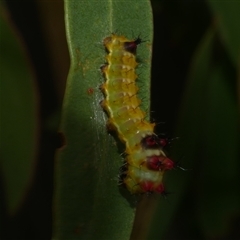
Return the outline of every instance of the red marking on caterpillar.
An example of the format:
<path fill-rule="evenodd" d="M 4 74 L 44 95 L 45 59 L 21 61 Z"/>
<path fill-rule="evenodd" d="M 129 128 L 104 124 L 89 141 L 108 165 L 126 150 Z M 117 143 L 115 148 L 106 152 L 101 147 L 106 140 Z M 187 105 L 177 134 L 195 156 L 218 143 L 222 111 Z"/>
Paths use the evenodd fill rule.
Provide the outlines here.
<path fill-rule="evenodd" d="M 149 181 L 145 181 L 147 182 L 142 182 L 140 185 L 140 186 L 144 192 L 150 193 L 155 192 L 162 194 L 165 192 L 165 188 L 164 188 L 163 184 L 160 184 L 156 187 L 155 187 L 153 182 Z"/>
<path fill-rule="evenodd" d="M 166 157 L 162 156 L 151 156 L 147 158 L 146 162 L 149 169 L 156 170 L 160 171 L 169 170 L 173 169 L 175 165 L 173 161 L 170 159 Z"/>
<path fill-rule="evenodd" d="M 129 52 L 135 55 L 136 54 L 137 46 L 143 42 L 141 38 L 139 36 L 138 38 L 132 41 L 126 41 L 124 44 L 124 49 Z"/>
<path fill-rule="evenodd" d="M 164 147 L 169 144 L 169 143 L 168 139 L 164 138 L 160 138 L 159 141 L 160 139 L 159 144 L 163 147 Z"/>
<path fill-rule="evenodd" d="M 167 138 L 160 138 L 156 135 L 150 135 L 152 136 L 148 136 L 142 139 L 142 143 L 143 147 L 148 148 L 157 148 L 162 147 L 162 148 L 168 145 L 169 143 L 169 142 Z"/>
<path fill-rule="evenodd" d="M 141 100 L 137 97 L 138 89 L 136 85 L 137 74 L 134 72 L 137 66 L 136 57 L 137 46 L 143 42 L 139 37 L 131 41 L 124 36 L 112 35 L 104 39 L 103 43 L 108 53 L 106 59 L 107 63 L 100 68 L 105 77 L 105 81 L 100 88 L 106 98 L 100 104 L 107 113 L 109 117 L 107 125 L 110 129 L 116 131 L 120 140 L 125 144 L 126 148 L 125 152 L 126 154 L 124 166 L 120 170 L 120 182 L 124 184 L 130 192 L 134 194 L 139 193 L 165 193 L 162 181 L 164 172 L 173 168 L 174 164 L 164 153 L 163 149 L 168 143 L 167 139 L 158 137 L 154 132 L 155 124 L 145 120 L 145 112 L 140 109 Z"/>

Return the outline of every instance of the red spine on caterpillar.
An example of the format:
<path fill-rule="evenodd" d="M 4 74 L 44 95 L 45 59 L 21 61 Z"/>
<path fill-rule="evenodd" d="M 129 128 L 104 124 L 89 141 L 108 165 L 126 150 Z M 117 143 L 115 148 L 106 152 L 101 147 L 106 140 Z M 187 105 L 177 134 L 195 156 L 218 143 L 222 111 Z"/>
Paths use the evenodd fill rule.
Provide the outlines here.
<path fill-rule="evenodd" d="M 145 112 L 140 108 L 141 100 L 137 97 L 138 89 L 136 83 L 137 75 L 135 71 L 137 66 L 136 57 L 136 53 L 137 47 L 142 41 L 139 37 L 134 40 L 130 40 L 123 36 L 112 35 L 104 39 L 103 43 L 108 53 L 106 57 L 107 62 L 101 69 L 105 77 L 105 81 L 100 88 L 106 98 L 101 103 L 101 105 L 108 115 L 109 119 L 107 124 L 111 129 L 116 131 L 120 140 L 126 145 L 126 156 L 124 165 L 121 169 L 120 176 L 121 183 L 123 183 L 131 193 L 135 194 L 140 193 L 164 193 L 164 188 L 162 182 L 162 178 L 165 171 L 173 168 L 174 164 L 165 154 L 162 148 L 168 143 L 163 141 L 165 140 L 158 137 L 154 132 L 154 126 L 156 125 L 145 120 Z"/>
<path fill-rule="evenodd" d="M 129 52 L 133 54 L 136 54 L 137 46 L 138 45 L 142 43 L 141 37 L 140 39 L 139 37 L 135 39 L 135 40 L 127 42 L 124 43 L 124 49 Z"/>
<path fill-rule="evenodd" d="M 162 156 L 151 156 L 147 158 L 146 163 L 147 161 L 147 167 L 148 165 L 149 169 L 162 171 L 169 170 L 173 169 L 174 167 L 174 162 L 170 159 L 166 157 Z"/>

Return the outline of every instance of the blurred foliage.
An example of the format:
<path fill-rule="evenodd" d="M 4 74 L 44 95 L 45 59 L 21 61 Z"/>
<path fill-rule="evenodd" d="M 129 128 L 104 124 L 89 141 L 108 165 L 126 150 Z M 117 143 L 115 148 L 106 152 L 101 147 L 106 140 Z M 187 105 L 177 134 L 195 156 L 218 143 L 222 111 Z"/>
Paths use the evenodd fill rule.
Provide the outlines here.
<path fill-rule="evenodd" d="M 1 180 L 5 186 L 5 196 L 1 194 L 5 199 L 6 205 L 6 213 L 12 215 L 23 201 L 24 196 L 29 187 L 33 176 L 37 147 L 37 137 L 38 125 L 37 114 L 38 108 L 36 90 L 34 85 L 33 76 L 31 72 L 19 40 L 10 27 L 7 22 L 6 16 L 0 15 L 0 27 L 1 31 L 0 48 L 0 96 L 1 107 L 0 108 L 1 123 L 0 134 L 0 147 L 1 157 L 0 162 Z"/>
<path fill-rule="evenodd" d="M 152 101 L 151 105 L 152 117 L 156 122 L 166 122 L 157 126 L 157 132 L 167 132 L 170 137 L 180 136 L 179 140 L 175 140 L 169 150 L 170 157 L 177 161 L 181 161 L 181 165 L 190 170 L 186 171 L 177 170 L 167 173 L 164 180 L 169 194 L 165 201 L 162 197 L 156 204 L 159 208 L 152 222 L 152 228 L 148 239 L 238 239 L 240 218 L 239 210 L 240 194 L 238 186 L 239 178 L 239 112 L 237 84 L 237 78 L 240 74 L 239 39 L 240 5 L 239 1 L 158 1 L 152 1 L 154 16 L 154 35 L 152 81 Z M 1 215 L 1 225 L 12 239 L 49 239 L 51 234 L 51 214 L 53 163 L 53 155 L 58 142 L 56 135 L 58 113 L 63 95 L 64 78 L 66 79 L 69 62 L 63 24 L 63 5 L 61 1 L 56 1 L 56 6 L 50 1 L 37 1 L 23 0 L 21 1 L 6 1 L 11 17 L 23 39 L 36 75 L 36 84 L 40 97 L 40 109 L 39 118 L 41 133 L 39 140 L 39 154 L 36 174 L 33 182 L 33 186 L 29 191 L 21 208 L 10 218 L 6 213 Z M 142 215 L 149 206 L 143 204 L 142 208 L 138 213 L 140 219 L 150 221 L 148 216 Z M 5 197 L 1 199 L 1 213 L 6 206 L 6 190 Z M 5 187 L 1 177 L 1 194 Z M 62 58 L 61 67 L 56 68 Z M 140 34 L 133 29 L 133 35 Z M 139 226 L 145 226 L 144 220 Z M 28 95 L 30 90 L 25 90 Z"/>
<path fill-rule="evenodd" d="M 166 54 L 161 56 L 161 52 L 156 52 L 159 61 L 153 59 L 153 87 L 155 94 L 153 95 L 152 110 L 156 109 L 155 117 L 169 123 L 173 122 L 170 131 L 173 136 L 179 136 L 179 140 L 174 142 L 171 151 L 175 160 L 181 160 L 181 165 L 190 170 L 180 173 L 167 173 L 166 183 L 169 190 L 174 192 L 174 196 L 170 195 L 169 200 L 170 204 L 159 203 L 159 209 L 153 222 L 150 239 L 155 239 L 163 236 L 167 239 L 237 239 L 239 235 L 239 229 L 235 226 L 239 225 L 240 201 L 240 189 L 236 183 L 239 182 L 239 115 L 237 101 L 237 73 L 236 64 L 239 59 L 240 42 L 239 37 L 240 31 L 236 26 L 240 19 L 240 4 L 227 2 L 210 1 L 209 3 L 171 2 L 161 4 L 157 2 L 155 9 L 159 9 L 163 17 L 162 22 L 166 21 L 169 29 L 165 30 L 169 35 L 165 45 L 159 48 Z M 164 93 L 160 95 L 165 101 L 160 104 L 157 92 L 164 88 Z M 158 76 L 165 83 L 156 82 L 154 76 Z M 157 115 L 157 108 L 162 108 L 161 115 Z M 155 24 L 155 33 L 158 37 L 158 28 Z M 162 226 L 161 230 L 157 233 L 155 228 Z M 172 12 L 170 16 L 165 13 Z M 163 31 L 162 36 L 167 35 Z M 157 63 L 160 67 L 154 67 Z M 162 116 L 166 116 L 167 120 Z"/>

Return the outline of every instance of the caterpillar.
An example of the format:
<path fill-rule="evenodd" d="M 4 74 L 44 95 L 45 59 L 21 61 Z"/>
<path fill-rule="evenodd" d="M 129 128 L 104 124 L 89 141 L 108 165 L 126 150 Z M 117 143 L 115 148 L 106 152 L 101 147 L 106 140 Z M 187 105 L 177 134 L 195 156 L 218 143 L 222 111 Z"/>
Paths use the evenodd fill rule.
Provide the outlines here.
<path fill-rule="evenodd" d="M 137 75 L 135 71 L 138 64 L 136 60 L 136 56 L 137 46 L 143 42 L 139 37 L 133 40 L 130 40 L 123 36 L 113 34 L 103 39 L 103 44 L 107 52 L 106 59 L 106 63 L 100 68 L 105 78 L 105 82 L 100 87 L 105 97 L 100 104 L 109 117 L 107 124 L 109 129 L 116 131 L 119 138 L 125 145 L 125 161 L 123 166 L 120 171 L 120 180 L 132 194 L 151 193 L 164 193 L 164 186 L 162 182 L 163 175 L 166 170 L 170 170 L 175 167 L 173 161 L 168 158 L 163 150 L 168 140 L 158 137 L 154 132 L 155 123 L 151 123 L 145 120 L 146 113 L 140 108 L 141 102 L 137 95 L 138 91 L 136 84 Z"/>

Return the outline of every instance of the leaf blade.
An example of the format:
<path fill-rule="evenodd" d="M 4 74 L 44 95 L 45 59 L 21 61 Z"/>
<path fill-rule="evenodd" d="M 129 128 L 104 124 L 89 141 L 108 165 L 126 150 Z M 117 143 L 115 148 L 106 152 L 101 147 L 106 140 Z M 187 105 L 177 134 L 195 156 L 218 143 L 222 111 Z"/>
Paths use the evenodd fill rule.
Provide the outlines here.
<path fill-rule="evenodd" d="M 101 41 L 115 30 L 122 31 L 127 36 L 131 36 L 133 28 L 139 34 L 140 29 L 144 29 L 143 33 L 152 38 L 152 19 L 149 1 L 132 2 L 128 1 L 65 1 L 67 34 L 71 58 L 71 66 L 67 84 L 63 109 L 61 131 L 65 134 L 67 144 L 62 152 L 58 153 L 58 163 L 56 171 L 56 178 L 58 183 L 55 198 L 57 212 L 55 234 L 56 239 L 64 239 L 68 238 L 79 239 L 87 237 L 109 239 L 125 239 L 129 238 L 134 217 L 134 209 L 128 205 L 133 204 L 133 200 L 126 201 L 123 197 L 126 193 L 119 192 L 116 179 L 122 160 L 114 140 L 106 131 L 106 117 L 99 103 L 103 98 L 102 94 L 98 88 L 102 80 L 99 68 L 105 61 L 106 54 Z M 149 96 L 151 50 L 151 43 L 146 46 L 140 46 L 139 53 L 146 66 L 143 70 L 142 74 L 146 80 L 142 83 L 141 97 Z M 139 19 L 139 13 L 135 10 L 141 8 L 145 14 L 149 20 Z M 149 101 L 145 100 L 143 106 L 149 106 Z M 136 17 L 131 17 L 134 12 Z M 121 231 L 118 230 L 121 225 Z M 72 205 L 68 206 L 71 201 Z"/>

